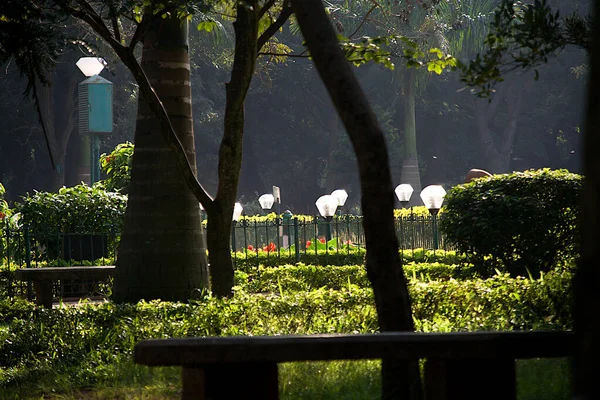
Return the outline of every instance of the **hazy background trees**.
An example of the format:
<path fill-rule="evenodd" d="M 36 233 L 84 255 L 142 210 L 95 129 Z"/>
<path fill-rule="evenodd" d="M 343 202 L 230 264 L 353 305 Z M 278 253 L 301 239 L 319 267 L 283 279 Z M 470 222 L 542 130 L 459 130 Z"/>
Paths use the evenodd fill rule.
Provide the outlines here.
<path fill-rule="evenodd" d="M 497 172 L 543 167 L 565 167 L 579 173 L 579 128 L 582 118 L 584 90 L 587 80 L 584 51 L 572 48 L 539 68 L 539 81 L 534 81 L 532 71 L 509 75 L 499 88 L 494 105 L 475 98 L 459 81 L 458 73 L 447 71 L 440 75 L 425 74 L 415 104 L 416 144 L 422 185 L 438 183 L 448 186 L 461 182 L 470 167 L 488 168 Z M 274 56 L 261 56 L 247 100 L 243 162 L 238 195 L 244 202 L 253 201 L 273 185 L 281 186 L 283 205 L 295 212 L 314 212 L 314 201 L 321 194 L 330 192 L 332 187 L 342 187 L 350 192 L 349 210 L 358 204 L 358 177 L 354 154 L 329 101 L 317 79 L 310 59 L 293 57 L 277 63 Z M 6 187 L 8 200 L 15 200 L 26 191 L 55 189 L 57 181 L 50 165 L 42 133 L 32 105 L 21 96 L 25 83 L 11 63 L 6 63 L 0 75 L 2 127 L 0 137 L 0 180 Z M 192 30 L 190 39 L 193 76 L 192 85 L 198 170 L 208 191 L 216 193 L 218 148 L 221 139 L 225 97 L 224 84 L 228 79 L 233 53 L 233 31 L 230 22 L 223 21 L 222 26 L 210 33 Z M 355 70 L 383 127 L 388 145 L 394 184 L 400 184 L 406 140 L 405 90 L 396 72 L 374 64 L 365 64 Z M 138 91 L 125 67 L 113 60 L 109 60 L 108 70 L 102 74 L 114 83 L 115 99 L 115 132 L 102 140 L 102 152 L 108 152 L 117 144 L 133 138 Z M 461 13 L 444 19 L 449 46 L 455 49 L 466 34 L 483 35 L 485 30 L 477 31 Z M 370 7 L 340 1 L 333 4 L 355 9 L 354 14 L 344 14 L 332 9 L 331 15 L 342 23 L 347 36 L 361 23 Z M 78 136 L 75 130 L 67 143 L 64 166 L 64 185 L 77 184 Z M 84 78 L 66 55 L 57 72 L 52 90 L 68 94 L 66 78 L 78 83 Z M 305 50 L 296 25 L 287 23 L 278 39 L 299 54 Z M 378 32 L 374 10 L 361 28 L 371 35 L 388 33 L 383 29 Z M 566 13 L 580 9 L 586 4 L 578 1 L 566 1 L 558 4 Z M 66 101 L 55 99 L 55 112 L 60 120 L 71 114 L 65 108 Z M 463 46 L 465 58 L 472 57 L 477 47 Z M 393 61 L 400 67 L 403 63 L 402 58 L 394 57 Z"/>

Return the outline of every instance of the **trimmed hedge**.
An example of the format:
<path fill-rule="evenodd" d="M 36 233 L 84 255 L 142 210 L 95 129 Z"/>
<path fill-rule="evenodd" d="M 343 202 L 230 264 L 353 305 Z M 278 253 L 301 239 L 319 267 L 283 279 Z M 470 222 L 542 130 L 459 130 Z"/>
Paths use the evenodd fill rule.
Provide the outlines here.
<path fill-rule="evenodd" d="M 365 260 L 366 250 L 363 248 L 354 248 L 356 249 L 333 251 L 317 250 L 316 255 L 314 250 L 300 253 L 300 263 L 308 265 L 363 265 Z M 260 267 L 277 267 L 284 265 L 296 264 L 294 253 L 283 250 L 278 257 L 277 252 L 261 252 L 257 253 L 251 252 L 246 253 L 242 252 L 233 253 L 235 269 L 241 271 L 250 272 Z M 417 262 L 437 262 L 445 264 L 460 264 L 466 262 L 466 257 L 453 251 L 436 250 L 438 251 L 428 250 L 422 249 L 406 250 L 400 251 L 401 257 L 405 263 Z"/>
<path fill-rule="evenodd" d="M 577 223 L 580 211 L 579 202 L 582 191 L 583 177 L 564 170 L 543 169 L 495 176 L 476 180 L 470 183 L 453 187 L 445 196 L 444 213 L 440 220 L 440 227 L 447 240 L 468 256 L 469 260 L 479 268 L 488 272 L 496 268 L 505 270 L 512 275 L 527 275 L 528 271 L 536 276 L 578 256 L 579 252 L 579 229 Z"/>
<path fill-rule="evenodd" d="M 343 266 L 329 265 L 325 266 L 297 264 L 299 265 L 283 265 L 277 268 L 269 268 L 261 267 L 249 273 L 237 270 L 235 274 L 236 284 L 241 290 L 251 293 L 263 293 L 268 292 L 277 293 L 295 291 L 309 291 L 321 288 L 340 290 L 351 285 L 356 285 L 363 289 L 370 288 L 371 284 L 367 277 L 365 265 L 349 265 Z M 404 265 L 404 271 L 408 281 L 425 281 L 457 279 L 461 280 L 474 278 L 476 274 L 472 266 L 452 265 L 437 263 L 412 263 Z"/>

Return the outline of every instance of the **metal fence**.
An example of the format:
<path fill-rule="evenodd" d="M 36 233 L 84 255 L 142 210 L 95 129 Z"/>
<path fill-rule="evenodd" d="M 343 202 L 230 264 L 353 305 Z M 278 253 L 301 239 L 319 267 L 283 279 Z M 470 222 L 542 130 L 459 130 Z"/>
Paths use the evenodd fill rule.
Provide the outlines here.
<path fill-rule="evenodd" d="M 277 218 L 267 221 L 245 220 L 235 223 L 232 228 L 231 241 L 232 251 L 237 252 L 239 257 L 257 258 L 261 252 L 277 257 L 294 255 L 296 262 L 300 261 L 301 254 L 317 253 L 321 251 L 330 252 L 336 254 L 347 252 L 365 247 L 365 239 L 362 221 L 362 216 L 343 215 L 328 219 L 318 217 L 308 220 L 293 218 Z M 416 215 L 395 219 L 395 224 L 399 248 L 405 251 L 413 251 L 420 248 L 424 249 L 445 251 L 452 250 L 439 230 L 436 217 Z"/>
<path fill-rule="evenodd" d="M 61 232 L 31 232 L 26 226 L 19 229 L 11 228 L 7 221 L 0 223 L 0 297 L 11 297 L 18 296 L 32 298 L 32 288 L 30 283 L 15 280 L 15 269 L 20 268 L 68 266 L 77 265 L 114 265 L 119 236 L 120 232 L 67 233 Z M 78 296 L 80 291 L 88 291 L 96 282 L 74 281 L 56 282 L 55 292 L 63 298 L 69 295 Z"/>
<path fill-rule="evenodd" d="M 266 257 L 286 258 L 286 262 L 294 260 L 299 263 L 303 254 L 347 254 L 365 248 L 365 239 L 361 216 L 342 215 L 327 219 L 319 217 L 307 218 L 275 218 L 268 220 L 260 220 L 247 218 L 233 224 L 231 235 L 231 249 L 238 256 L 234 259 L 255 258 L 257 264 Z M 27 228 L 13 229 L 6 223 L 0 223 L 0 297 L 7 296 L 30 294 L 32 289 L 25 283 L 14 281 L 14 272 L 16 268 L 81 265 L 115 265 L 117 254 L 117 249 L 120 232 L 103 232 L 83 233 L 31 232 Z M 400 249 L 410 252 L 420 248 L 428 250 L 451 250 L 438 228 L 437 220 L 430 216 L 416 215 L 394 219 Z"/>

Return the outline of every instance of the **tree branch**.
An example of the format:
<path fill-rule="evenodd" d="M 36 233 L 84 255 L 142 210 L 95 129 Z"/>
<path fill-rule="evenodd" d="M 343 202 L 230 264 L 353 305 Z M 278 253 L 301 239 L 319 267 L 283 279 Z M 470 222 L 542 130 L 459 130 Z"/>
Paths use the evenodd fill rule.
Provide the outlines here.
<path fill-rule="evenodd" d="M 347 37 L 350 39 L 357 33 L 367 20 L 369 16 L 375 9 L 378 5 L 376 2 L 369 10 L 365 15 L 359 25 L 352 34 Z"/>
<path fill-rule="evenodd" d="M 262 48 L 270 39 L 284 24 L 286 22 L 293 12 L 292 8 L 289 6 L 285 6 L 278 17 L 260 36 L 257 41 L 258 45 L 257 48 L 259 52 Z"/>
<path fill-rule="evenodd" d="M 268 0 L 265 4 L 260 10 L 258 16 L 259 21 L 273 5 L 274 5 L 276 0 Z"/>
<path fill-rule="evenodd" d="M 283 53 L 263 52 L 259 52 L 258 55 L 269 56 L 284 56 L 294 58 L 306 58 L 310 57 L 308 55 L 300 54 L 289 54 Z"/>

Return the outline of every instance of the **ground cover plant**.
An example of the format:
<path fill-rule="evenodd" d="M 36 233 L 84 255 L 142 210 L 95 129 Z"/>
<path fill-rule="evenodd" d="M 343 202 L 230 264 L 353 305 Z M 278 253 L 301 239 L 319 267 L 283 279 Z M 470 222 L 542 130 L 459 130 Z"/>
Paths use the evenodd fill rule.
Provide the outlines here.
<path fill-rule="evenodd" d="M 134 366 L 131 360 L 133 346 L 142 339 L 183 336 L 339 333 L 370 333 L 378 331 L 373 295 L 362 265 L 289 265 L 278 268 L 262 267 L 236 273 L 235 296 L 230 299 L 219 299 L 208 296 L 187 304 L 156 301 L 139 303 L 135 305 L 92 304 L 43 310 L 26 301 L 0 301 L 0 398 L 39 398 L 42 394 L 55 399 L 99 399 L 128 398 L 163 399 L 176 397 L 179 389 L 179 373 L 177 369 Z M 480 277 L 460 266 L 437 263 L 411 263 L 406 269 L 416 326 L 422 331 L 502 330 L 523 329 L 567 329 L 571 327 L 570 294 L 571 271 L 558 269 L 537 279 L 497 274 L 490 277 Z M 281 366 L 280 386 L 282 399 L 332 398 L 363 399 L 376 397 L 380 387 L 378 361 L 365 361 L 348 363 L 289 363 Z M 520 376 L 535 378 L 535 370 L 542 369 L 554 374 L 547 378 L 560 382 L 551 394 L 568 387 L 564 363 L 548 360 L 550 367 L 528 362 L 518 369 Z M 526 384 L 518 390 L 532 400 L 540 391 Z"/>

